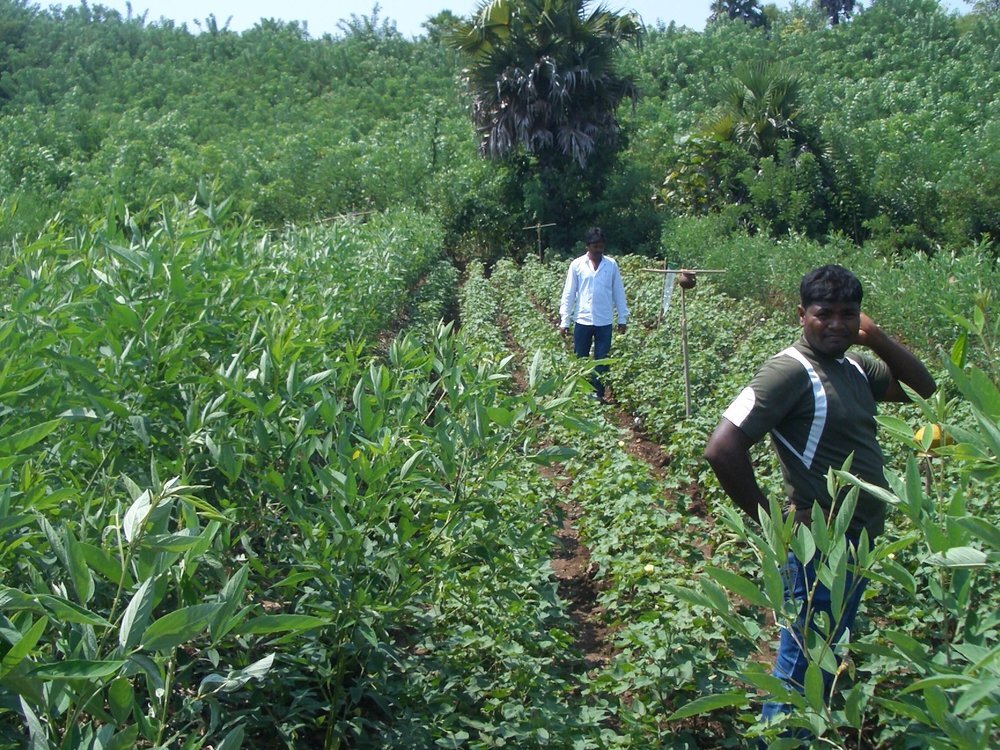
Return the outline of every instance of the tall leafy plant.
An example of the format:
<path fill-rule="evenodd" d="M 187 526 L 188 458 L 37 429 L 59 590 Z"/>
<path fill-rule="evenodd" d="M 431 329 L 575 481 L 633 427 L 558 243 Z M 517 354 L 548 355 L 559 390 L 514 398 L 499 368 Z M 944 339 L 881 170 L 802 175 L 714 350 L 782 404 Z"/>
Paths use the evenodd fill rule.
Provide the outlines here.
<path fill-rule="evenodd" d="M 918 438 L 900 418 L 879 417 L 884 428 L 913 449 L 901 474 L 888 471 L 889 489 L 877 488 L 853 477 L 849 464 L 829 475 L 831 495 L 848 489 L 845 502 L 829 520 L 815 512 L 811 527 L 797 526 L 774 504 L 760 531 L 749 528 L 735 512 L 725 508 L 724 524 L 737 538 L 749 542 L 760 560 L 763 585 L 729 570 L 711 569 L 698 587 L 676 589 L 677 594 L 716 613 L 735 636 L 754 640 L 760 627 L 733 609 L 725 591 L 775 613 L 777 624 L 790 628 L 799 609 L 784 602 L 780 570 L 788 550 L 816 566 L 816 576 L 832 591 L 835 616 L 851 581 L 864 575 L 900 608 L 913 612 L 913 621 L 905 626 L 888 624 L 867 635 L 849 634 L 834 643 L 829 621 L 821 618 L 817 628 L 806 635 L 805 651 L 809 664 L 802 693 L 790 689 L 752 662 L 739 672 L 739 679 L 794 709 L 779 729 L 758 726 L 749 731 L 773 740 L 773 747 L 789 746 L 787 727 L 841 743 L 868 736 L 870 720 L 877 718 L 883 738 L 904 732 L 931 747 L 979 749 L 989 747 L 998 725 L 1000 660 L 992 635 L 1000 621 L 995 590 L 989 585 L 1000 562 L 1000 529 L 987 511 L 990 484 L 1000 475 L 1000 390 L 979 368 L 962 366 L 964 345 L 961 341 L 945 365 L 961 398 L 942 405 L 912 396 L 930 421 Z M 853 502 L 861 488 L 894 507 L 906 521 L 898 535 L 878 539 L 870 548 L 865 541 L 849 556 L 840 541 L 853 511 Z M 674 719 L 747 703 L 745 691 L 701 697 L 674 714 Z M 975 420 L 962 426 L 946 421 L 947 412 L 960 406 L 971 410 Z M 954 463 L 949 470 L 930 473 L 921 469 L 921 456 Z M 829 701 L 822 672 L 833 674 L 833 683 L 846 685 L 841 697 Z M 865 654 L 870 678 L 859 676 L 851 655 Z M 983 331 L 983 324 L 969 321 L 969 330 Z"/>

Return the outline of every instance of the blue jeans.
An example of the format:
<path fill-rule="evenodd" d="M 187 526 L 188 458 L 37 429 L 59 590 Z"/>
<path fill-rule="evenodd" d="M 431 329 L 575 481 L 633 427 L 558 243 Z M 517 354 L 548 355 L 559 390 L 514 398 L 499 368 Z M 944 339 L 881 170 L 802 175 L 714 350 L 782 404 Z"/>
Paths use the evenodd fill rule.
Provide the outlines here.
<path fill-rule="evenodd" d="M 577 357 L 589 357 L 593 346 L 593 357 L 598 360 L 606 358 L 610 352 L 612 336 L 612 325 L 597 326 L 575 323 L 574 328 L 574 351 Z M 591 382 L 598 396 L 603 398 L 604 392 L 604 385 L 600 379 L 600 374 L 606 373 L 608 369 L 607 365 L 598 365 L 595 369 L 595 373 L 591 378 Z"/>
<path fill-rule="evenodd" d="M 792 629 L 782 627 L 773 673 L 790 688 L 802 693 L 808 661 L 802 649 L 807 614 L 814 618 L 817 612 L 825 612 L 830 622 L 834 622 L 830 590 L 816 579 L 814 562 L 804 565 L 790 552 L 783 572 L 786 600 L 793 600 L 800 603 L 799 615 Z M 853 552 L 859 542 L 857 538 L 847 537 L 848 551 L 848 567 L 841 618 L 835 624 L 832 643 L 837 643 L 846 629 L 853 629 L 859 606 L 867 581 L 864 577 L 856 577 L 851 569 L 856 558 Z M 788 704 L 767 701 L 762 708 L 761 721 L 771 721 L 792 710 Z M 824 693 L 828 701 L 834 675 L 824 671 Z M 807 594 L 815 586 L 809 613 Z M 809 626 L 815 630 L 816 626 L 810 619 Z"/>

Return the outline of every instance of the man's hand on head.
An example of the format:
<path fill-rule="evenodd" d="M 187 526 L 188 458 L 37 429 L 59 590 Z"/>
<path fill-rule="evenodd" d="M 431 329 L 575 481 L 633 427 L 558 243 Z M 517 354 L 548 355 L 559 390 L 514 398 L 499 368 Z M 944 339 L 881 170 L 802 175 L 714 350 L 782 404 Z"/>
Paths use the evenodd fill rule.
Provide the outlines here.
<path fill-rule="evenodd" d="M 855 343 L 861 346 L 872 348 L 878 346 L 884 339 L 886 335 L 876 323 L 866 314 L 862 312 L 860 316 L 859 330 L 856 336 Z"/>

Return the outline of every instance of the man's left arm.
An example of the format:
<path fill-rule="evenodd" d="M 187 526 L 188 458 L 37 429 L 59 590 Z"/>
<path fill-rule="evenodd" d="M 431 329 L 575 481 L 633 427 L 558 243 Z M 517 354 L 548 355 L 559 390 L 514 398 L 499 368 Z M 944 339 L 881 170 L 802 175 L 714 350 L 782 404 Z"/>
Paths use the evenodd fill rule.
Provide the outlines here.
<path fill-rule="evenodd" d="M 857 344 L 868 348 L 888 366 L 892 378 L 885 392 L 879 400 L 905 402 L 910 400 L 899 383 L 905 383 L 923 398 L 928 398 L 937 388 L 933 377 L 921 361 L 905 347 L 887 334 L 868 316 L 862 312 Z"/>

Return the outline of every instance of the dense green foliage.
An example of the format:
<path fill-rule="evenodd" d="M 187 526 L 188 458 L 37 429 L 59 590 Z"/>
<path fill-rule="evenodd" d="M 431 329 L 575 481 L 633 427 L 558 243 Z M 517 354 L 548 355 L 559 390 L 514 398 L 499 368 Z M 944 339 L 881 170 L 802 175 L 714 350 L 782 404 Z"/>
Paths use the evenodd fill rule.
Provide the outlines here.
<path fill-rule="evenodd" d="M 931 0 L 880 0 L 830 29 L 823 10 L 766 8 L 764 25 L 718 17 L 705 32 L 649 28 L 643 48 L 618 50 L 613 63 L 639 90 L 637 107 L 619 109 L 621 151 L 596 153 L 561 186 L 586 209 L 543 233 L 550 256 L 536 260 L 534 223 L 550 221 L 524 155 L 489 162 L 479 156 L 457 57 L 443 42 L 456 19 L 442 12 L 421 39 L 407 40 L 375 15 L 342 23 L 341 34 L 313 40 L 299 25 L 265 22 L 239 35 L 208 19 L 202 32 L 120 15 L 94 4 L 46 11 L 25 0 L 0 0 L 0 638 L 0 748 L 546 748 L 737 747 L 760 734 L 755 704 L 776 687 L 759 668 L 783 608 L 774 586 L 777 562 L 790 546 L 836 556 L 828 542 L 775 521 L 759 533 L 733 514 L 701 456 L 708 430 L 755 366 L 794 336 L 790 296 L 806 268 L 832 260 L 851 266 L 866 283 L 866 311 L 930 362 L 942 387 L 930 402 L 890 407 L 881 417 L 892 469 L 890 530 L 865 562 L 873 579 L 844 702 L 828 708 L 807 690 L 796 718 L 839 747 L 987 748 L 998 732 L 998 520 L 992 497 L 998 476 L 997 271 L 1000 35 L 994 7 L 951 19 Z M 621 411 L 664 451 L 656 466 L 633 457 L 610 411 L 584 399 L 588 364 L 572 358 L 553 324 L 568 252 L 590 222 L 603 224 L 622 267 L 635 322 L 616 342 L 609 380 Z M 601 654 L 588 653 L 552 572 L 553 536 L 569 503 L 591 560 L 597 604 L 591 625 L 607 632 Z M 662 310 L 662 263 L 723 269 Z M 778 487 L 776 467 L 763 451 L 757 457 L 763 483 Z M 830 660 L 828 644 L 816 643 L 816 663 Z M 683 310 L 688 358 L 677 344 Z M 949 438 L 933 446 L 931 422 Z"/>
<path fill-rule="evenodd" d="M 730 274 L 704 278 L 693 292 L 674 291 L 669 311 L 661 318 L 663 275 L 640 270 L 649 261 L 634 257 L 619 258 L 634 311 L 627 335 L 616 338 L 610 381 L 619 405 L 663 445 L 670 460 L 659 484 L 615 443 L 613 429 L 600 438 L 576 439 L 582 457 L 566 465 L 575 496 L 586 510 L 581 530 L 600 565 L 606 621 L 617 626 L 618 658 L 593 678 L 592 690 L 622 697 L 613 709 L 624 735 L 623 746 L 742 746 L 736 735 L 755 736 L 764 730 L 753 725 L 762 692 L 782 696 L 801 708 L 797 720 L 837 747 L 861 746 L 987 748 L 995 737 L 1000 666 L 996 659 L 998 527 L 991 489 L 996 477 L 1000 404 L 994 346 L 1000 330 L 990 312 L 998 279 L 971 257 L 951 268 L 954 284 L 937 296 L 943 307 L 961 310 L 961 315 L 889 317 L 897 299 L 920 300 L 920 275 L 852 255 L 838 259 L 853 264 L 869 286 L 865 307 L 892 331 L 921 342 L 958 342 L 949 351 L 919 343 L 915 348 L 938 373 L 941 391 L 919 407 L 887 405 L 882 418 L 893 473 L 890 528 L 862 564 L 873 580 L 868 613 L 849 647 L 854 656 L 843 676 L 845 700 L 827 709 L 817 692 L 788 696 L 762 668 L 776 636 L 762 610 L 787 623 L 778 573 L 789 549 L 827 552 L 835 535 L 807 534 L 777 520 L 760 532 L 735 514 L 700 455 L 717 418 L 760 362 L 797 337 L 787 298 L 774 307 L 720 293 Z M 553 322 L 564 265 L 527 262 L 517 274 L 499 266 L 494 276 L 501 288 L 525 287 L 534 302 L 508 302 L 524 345 L 559 350 Z M 794 266 L 820 251 L 806 242 L 771 246 L 769 280 L 799 277 Z M 781 496 L 781 480 L 773 456 L 762 445 L 754 451 L 760 477 L 770 496 Z M 936 422 L 957 437 L 955 445 L 931 448 L 930 429 L 924 442 L 914 438 L 914 424 Z M 693 740 L 684 721 L 708 712 L 724 728 L 694 726 Z M 815 662 L 829 667 L 830 649 L 821 639 L 814 647 Z M 682 322 L 689 341 L 687 369 L 680 340 Z M 689 367 L 692 413 L 687 414 L 685 375 Z M 660 497 L 664 486 L 674 490 L 665 504 Z M 820 574 L 844 578 L 842 568 Z M 967 363 L 973 353 L 985 369 Z"/>
<path fill-rule="evenodd" d="M 534 237 L 521 227 L 551 220 L 522 160 L 486 163 L 479 158 L 467 101 L 459 83 L 461 62 L 432 23 L 429 36 L 409 41 L 375 16 L 342 24 L 342 34 L 313 39 L 298 25 L 265 22 L 239 35 L 210 22 L 201 34 L 88 5 L 47 12 L 24 0 L 3 0 L 0 4 L 0 237 L 36 232 L 56 211 L 74 219 L 102 212 L 108 197 L 118 196 L 137 216 L 168 195 L 187 199 L 201 180 L 216 183 L 219 194 L 232 196 L 238 213 L 270 225 L 407 204 L 440 215 L 456 257 L 523 255 Z M 702 34 L 679 28 L 648 29 L 641 49 L 619 49 L 615 67 L 639 92 L 638 107 L 618 110 L 625 150 L 612 161 L 605 153 L 565 182 L 581 186 L 571 201 L 587 207 L 574 222 L 607 224 L 630 250 L 656 253 L 664 219 L 715 211 L 755 231 L 869 239 L 880 254 L 955 248 L 1000 236 L 997 176 L 1000 24 L 991 10 L 950 18 L 931 0 L 883 0 L 831 30 L 822 13 L 803 9 L 771 14 L 767 30 L 720 18 Z M 782 59 L 797 76 L 796 124 L 789 145 L 760 153 L 710 132 L 734 78 L 745 65 Z M 581 226 L 558 225 L 544 235 L 560 251 L 578 242 Z M 659 211 L 649 200 L 660 194 Z"/>

